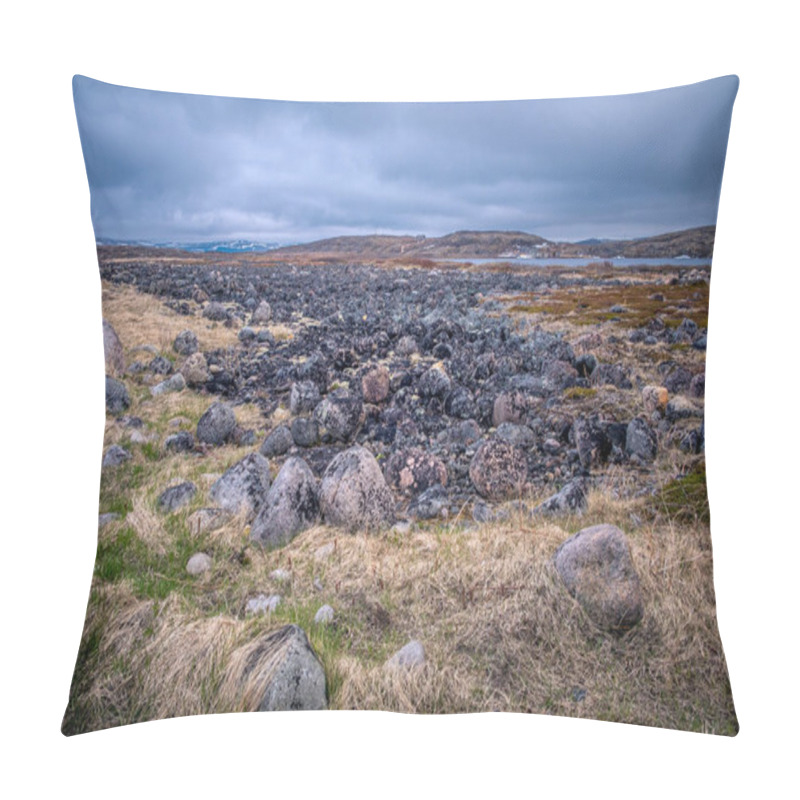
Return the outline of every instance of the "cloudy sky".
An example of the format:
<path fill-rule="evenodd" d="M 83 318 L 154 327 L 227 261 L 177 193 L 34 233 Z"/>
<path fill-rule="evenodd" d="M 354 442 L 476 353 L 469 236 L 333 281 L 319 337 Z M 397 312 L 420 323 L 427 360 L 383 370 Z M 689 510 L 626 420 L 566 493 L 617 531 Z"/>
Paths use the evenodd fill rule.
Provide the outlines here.
<path fill-rule="evenodd" d="M 457 230 L 521 230 L 557 240 L 643 236 L 715 222 L 731 108 L 739 81 L 731 76 L 679 88 L 641 94 L 581 99 L 468 103 L 296 103 L 163 93 L 119 87 L 76 76 L 74 83 L 75 102 L 92 197 L 92 216 L 97 238 L 184 242 L 235 238 L 284 243 L 303 242 L 337 235 L 382 233 L 440 235 Z"/>

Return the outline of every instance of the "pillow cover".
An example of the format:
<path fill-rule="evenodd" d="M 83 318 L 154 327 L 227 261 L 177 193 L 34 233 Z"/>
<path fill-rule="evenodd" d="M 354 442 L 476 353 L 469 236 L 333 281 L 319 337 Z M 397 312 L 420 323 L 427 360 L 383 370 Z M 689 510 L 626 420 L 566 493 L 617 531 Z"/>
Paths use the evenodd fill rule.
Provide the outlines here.
<path fill-rule="evenodd" d="M 95 571 L 63 732 L 71 734 L 150 719 L 234 710 L 377 709 L 427 713 L 517 711 L 572 716 L 733 735 L 738 727 L 716 622 L 704 454 L 704 376 L 710 270 L 720 187 L 737 77 L 641 94 L 576 99 L 466 103 L 296 103 L 175 94 L 119 87 L 76 76 L 72 85 L 91 195 L 102 290 L 107 406 Z"/>

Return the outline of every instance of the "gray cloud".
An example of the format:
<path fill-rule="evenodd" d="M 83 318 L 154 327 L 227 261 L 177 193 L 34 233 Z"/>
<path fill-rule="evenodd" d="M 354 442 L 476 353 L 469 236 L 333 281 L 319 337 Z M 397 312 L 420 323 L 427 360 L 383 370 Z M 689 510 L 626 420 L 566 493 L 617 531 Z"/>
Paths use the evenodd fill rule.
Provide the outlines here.
<path fill-rule="evenodd" d="M 184 95 L 123 88 L 75 76 L 75 102 L 92 196 L 92 216 L 98 238 L 195 240 L 233 238 L 294 242 L 352 233 L 419 233 L 438 235 L 459 229 L 521 229 L 555 239 L 645 235 L 715 222 L 732 103 L 739 81 L 731 76 L 679 88 L 633 95 L 561 100 L 415 104 L 297 103 Z"/>

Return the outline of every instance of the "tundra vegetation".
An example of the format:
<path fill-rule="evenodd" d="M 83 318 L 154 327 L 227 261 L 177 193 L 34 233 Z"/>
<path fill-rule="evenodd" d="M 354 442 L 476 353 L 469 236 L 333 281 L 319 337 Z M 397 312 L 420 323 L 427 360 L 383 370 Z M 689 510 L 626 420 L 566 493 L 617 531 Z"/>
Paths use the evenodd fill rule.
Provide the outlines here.
<path fill-rule="evenodd" d="M 433 713 L 503 711 L 554 714 L 732 735 L 738 730 L 716 618 L 704 459 L 703 395 L 709 271 L 669 268 L 517 269 L 511 264 L 459 269 L 433 262 L 310 263 L 100 247 L 108 381 L 97 559 L 63 731 L 72 734 L 145 720 L 222 711 L 291 708 L 372 709 Z"/>

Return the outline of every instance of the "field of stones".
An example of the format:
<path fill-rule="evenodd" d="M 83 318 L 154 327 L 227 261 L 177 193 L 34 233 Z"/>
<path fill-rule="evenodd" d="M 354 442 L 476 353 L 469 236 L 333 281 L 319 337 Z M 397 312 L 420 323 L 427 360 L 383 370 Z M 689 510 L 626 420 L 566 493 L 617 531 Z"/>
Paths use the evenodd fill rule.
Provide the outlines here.
<path fill-rule="evenodd" d="M 284 264 L 100 247 L 107 412 L 101 476 L 97 558 L 85 626 L 63 729 L 69 734 L 151 719 L 221 711 L 345 708 L 440 713 L 496 710 L 566 715 L 733 735 L 738 728 L 716 623 L 704 458 L 704 382 L 709 270 L 682 268 L 515 269 L 508 265 Z"/>

